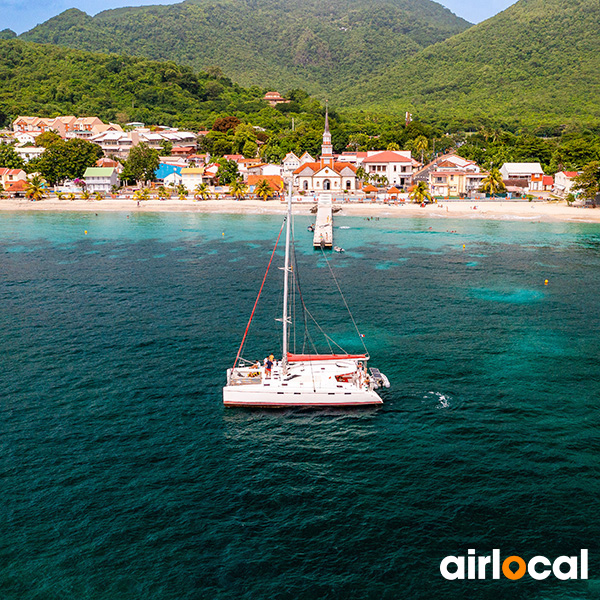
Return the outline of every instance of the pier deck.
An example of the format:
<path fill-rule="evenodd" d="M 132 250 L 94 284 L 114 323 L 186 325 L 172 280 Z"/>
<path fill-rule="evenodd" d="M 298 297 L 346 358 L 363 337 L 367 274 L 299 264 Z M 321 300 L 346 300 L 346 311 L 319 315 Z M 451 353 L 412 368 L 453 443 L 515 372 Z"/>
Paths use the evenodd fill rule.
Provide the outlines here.
<path fill-rule="evenodd" d="M 320 199 L 318 203 L 313 240 L 313 245 L 316 249 L 322 246 L 326 248 L 332 248 L 333 242 L 333 219 L 332 202 L 330 197 L 328 198 L 325 197 Z"/>

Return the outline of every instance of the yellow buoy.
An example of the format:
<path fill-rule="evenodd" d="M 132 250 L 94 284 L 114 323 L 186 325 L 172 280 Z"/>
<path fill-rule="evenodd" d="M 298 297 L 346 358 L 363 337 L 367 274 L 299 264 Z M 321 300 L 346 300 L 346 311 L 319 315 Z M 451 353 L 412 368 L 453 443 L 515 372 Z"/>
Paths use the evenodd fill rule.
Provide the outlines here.
<path fill-rule="evenodd" d="M 84 230 L 84 234 L 87 235 L 88 231 L 86 230 Z"/>
<path fill-rule="evenodd" d="M 463 245 L 463 249 L 465 249 L 466 245 L 464 243 Z"/>
<path fill-rule="evenodd" d="M 222 235 L 223 236 L 226 234 L 223 232 Z"/>
<path fill-rule="evenodd" d="M 544 284 L 544 285 L 548 285 L 548 279 L 545 279 Z"/>

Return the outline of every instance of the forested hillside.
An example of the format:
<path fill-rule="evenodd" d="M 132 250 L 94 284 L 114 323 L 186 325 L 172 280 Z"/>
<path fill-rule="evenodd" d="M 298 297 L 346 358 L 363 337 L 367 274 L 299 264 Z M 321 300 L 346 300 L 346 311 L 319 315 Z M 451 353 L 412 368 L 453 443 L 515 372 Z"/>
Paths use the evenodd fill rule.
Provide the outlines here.
<path fill-rule="evenodd" d="M 195 72 L 190 68 L 170 62 L 157 62 L 146 59 L 84 52 L 55 46 L 34 44 L 17 40 L 2 40 L 0 44 L 0 124 L 8 125 L 19 113 L 50 117 L 59 114 L 96 115 L 106 121 L 125 122 L 136 120 L 153 124 L 176 125 L 183 127 L 200 128 L 213 122 L 216 115 L 240 111 L 245 114 L 256 113 L 266 109 L 266 105 L 261 99 L 265 91 L 259 88 L 246 89 L 226 79 Z"/>
<path fill-rule="evenodd" d="M 259 85 L 284 92 L 298 86 L 314 94 L 331 96 L 333 90 L 367 80 L 374 73 L 384 73 L 391 64 L 466 29 L 469 24 L 432 0 L 187 0 L 179 4 L 164 6 L 150 6 L 109 10 L 92 17 L 77 9 L 69 10 L 24 34 L 23 39 L 36 42 L 57 44 L 79 49 L 126 54 L 173 61 L 200 69 L 219 67 L 226 75 L 242 85 Z"/>
<path fill-rule="evenodd" d="M 409 110 L 419 115 L 433 117 L 439 122 L 467 124 L 474 121 L 486 120 L 499 124 L 562 124 L 571 119 L 600 123 L 600 5 L 597 0 L 521 0 L 510 8 L 490 19 L 462 33 L 397 63 L 383 76 L 377 77 L 352 90 L 367 105 L 384 109 Z M 355 104 L 348 95 L 347 104 Z"/>

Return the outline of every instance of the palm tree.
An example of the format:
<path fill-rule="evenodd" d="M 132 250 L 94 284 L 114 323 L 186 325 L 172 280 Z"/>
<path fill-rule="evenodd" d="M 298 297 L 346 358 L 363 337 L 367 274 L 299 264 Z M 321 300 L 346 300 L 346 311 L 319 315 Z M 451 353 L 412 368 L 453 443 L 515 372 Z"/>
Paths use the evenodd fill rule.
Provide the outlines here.
<path fill-rule="evenodd" d="M 421 135 L 414 140 L 414 146 L 415 150 L 421 154 L 421 162 L 423 165 L 424 155 L 425 152 L 428 148 L 428 141 L 425 136 Z"/>
<path fill-rule="evenodd" d="M 409 198 L 414 202 L 420 204 L 430 202 L 433 200 L 428 187 L 427 183 L 423 181 L 419 181 L 412 190 L 409 194 Z"/>
<path fill-rule="evenodd" d="M 75 195 L 72 191 L 71 193 L 69 193 L 67 197 L 71 201 L 75 200 Z"/>
<path fill-rule="evenodd" d="M 83 190 L 81 193 L 81 199 L 86 200 L 88 200 L 89 199 L 91 195 L 89 191 L 87 190 Z"/>
<path fill-rule="evenodd" d="M 207 184 L 205 183 L 199 183 L 196 187 L 194 191 L 194 196 L 197 200 L 198 197 L 202 199 L 202 200 L 206 200 L 210 195 L 209 189 Z"/>
<path fill-rule="evenodd" d="M 506 188 L 499 170 L 498 168 L 494 167 L 490 171 L 486 177 L 482 180 L 481 185 L 481 191 L 486 193 L 493 197 L 496 194 L 505 190 Z"/>
<path fill-rule="evenodd" d="M 238 201 L 244 198 L 247 191 L 247 186 L 242 180 L 237 180 L 232 183 L 229 187 L 230 194 L 234 196 Z"/>
<path fill-rule="evenodd" d="M 56 192 L 56 198 L 59 200 L 63 200 L 64 196 L 64 193 L 62 192 Z"/>
<path fill-rule="evenodd" d="M 269 183 L 266 179 L 262 179 L 257 182 L 254 191 L 255 195 L 259 197 L 264 201 L 268 200 L 268 198 L 274 193 Z"/>
<path fill-rule="evenodd" d="M 0 184 L 0 199 L 5 198 L 6 196 L 5 189 L 1 182 Z"/>
<path fill-rule="evenodd" d="M 187 199 L 188 194 L 188 190 L 185 185 L 181 184 L 180 183 L 177 187 L 177 191 L 179 199 L 183 200 Z"/>
<path fill-rule="evenodd" d="M 98 191 L 94 194 L 94 198 L 98 201 L 101 201 L 103 198 L 103 194 L 99 191 Z"/>
<path fill-rule="evenodd" d="M 157 191 L 157 195 L 159 200 L 165 200 L 169 197 L 169 193 L 165 186 L 163 185 L 162 185 L 158 187 Z"/>
<path fill-rule="evenodd" d="M 389 151 L 399 151 L 400 149 L 399 145 L 397 143 L 393 142 L 392 142 L 388 144 L 386 150 Z"/>
<path fill-rule="evenodd" d="M 139 189 L 134 192 L 133 197 L 134 200 L 141 201 L 148 200 L 150 196 L 150 190 L 147 188 L 142 188 L 144 189 Z"/>
<path fill-rule="evenodd" d="M 38 174 L 36 174 L 28 181 L 26 191 L 26 197 L 32 199 L 30 200 L 37 201 L 43 199 L 45 196 L 45 180 Z"/>

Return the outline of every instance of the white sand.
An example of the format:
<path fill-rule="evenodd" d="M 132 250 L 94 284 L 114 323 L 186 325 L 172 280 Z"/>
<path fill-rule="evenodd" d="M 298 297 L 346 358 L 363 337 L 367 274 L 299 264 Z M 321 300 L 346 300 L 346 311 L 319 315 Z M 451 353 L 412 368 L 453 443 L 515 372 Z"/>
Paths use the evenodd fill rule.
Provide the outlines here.
<path fill-rule="evenodd" d="M 339 204 L 341 211 L 336 214 L 347 216 L 370 216 L 398 218 L 407 217 L 511 220 L 536 222 L 546 221 L 600 222 L 600 210 L 567 205 L 565 202 L 518 202 L 508 201 L 484 202 L 476 201 L 442 202 L 424 207 L 415 204 L 397 205 L 388 205 L 377 203 L 349 204 Z M 163 201 L 154 200 L 143 201 L 138 208 L 136 201 L 128 199 L 80 200 L 58 200 L 53 198 L 34 202 L 24 199 L 0 199 L 0 211 L 88 211 L 92 212 L 115 211 L 138 212 L 204 212 L 250 214 L 283 214 L 286 209 L 285 203 L 277 200 L 268 201 L 252 200 L 237 201 L 225 199 L 202 201 L 176 199 Z M 313 203 L 294 203 L 294 214 L 308 214 Z"/>

